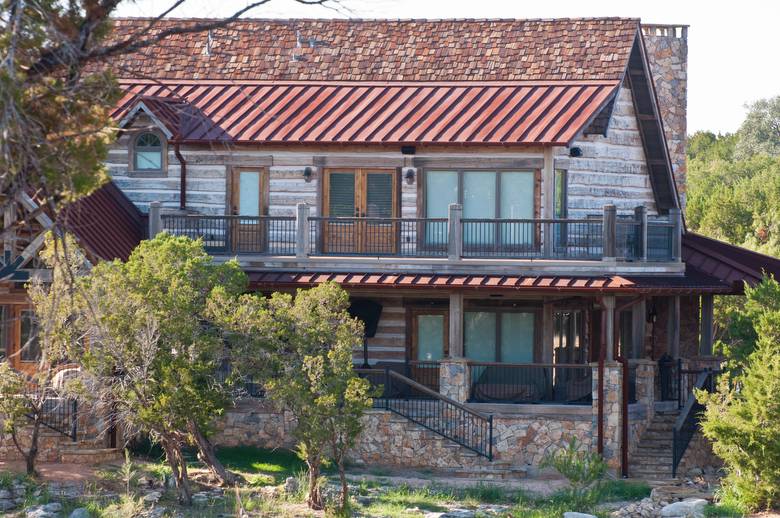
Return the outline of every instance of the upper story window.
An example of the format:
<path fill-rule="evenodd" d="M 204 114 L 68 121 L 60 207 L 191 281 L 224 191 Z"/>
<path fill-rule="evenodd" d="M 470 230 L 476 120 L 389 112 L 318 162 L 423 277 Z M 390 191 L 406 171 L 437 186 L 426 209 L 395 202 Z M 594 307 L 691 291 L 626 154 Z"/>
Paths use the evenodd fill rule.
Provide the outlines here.
<path fill-rule="evenodd" d="M 133 168 L 137 171 L 162 171 L 164 162 L 163 158 L 164 150 L 164 146 L 161 137 L 155 133 L 149 132 L 144 132 L 139 134 L 135 137 L 133 151 Z"/>
<path fill-rule="evenodd" d="M 425 176 L 425 207 L 426 217 L 433 218 L 447 217 L 449 204 L 456 203 L 463 204 L 463 218 L 533 219 L 535 215 L 535 181 L 536 175 L 534 171 L 426 171 Z"/>

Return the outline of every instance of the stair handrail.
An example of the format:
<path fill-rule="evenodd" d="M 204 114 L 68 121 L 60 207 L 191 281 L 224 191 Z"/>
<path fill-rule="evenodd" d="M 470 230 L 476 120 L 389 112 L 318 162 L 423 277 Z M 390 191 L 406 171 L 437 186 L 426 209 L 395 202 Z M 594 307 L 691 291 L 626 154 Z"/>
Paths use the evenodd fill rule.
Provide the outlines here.
<path fill-rule="evenodd" d="M 401 374 L 386 367 L 384 371 L 385 384 L 384 389 L 384 409 L 401 416 L 427 429 L 436 434 L 454 442 L 467 449 L 487 458 L 489 462 L 493 460 L 493 416 L 484 414 L 472 409 Z M 405 397 L 401 394 L 398 398 L 391 395 L 394 381 L 425 395 L 428 399 Z M 431 404 L 431 400 L 437 401 L 446 408 L 445 412 L 440 412 L 429 419 L 423 421 L 422 416 L 408 410 L 410 405 L 429 411 L 438 407 Z M 457 416 L 459 423 L 457 427 L 448 426 L 452 419 Z M 355 369 L 358 374 L 363 373 L 364 369 Z M 459 436 L 458 431 L 465 432 Z"/>
<path fill-rule="evenodd" d="M 53 387 L 43 387 L 28 378 L 27 383 L 27 392 L 26 397 L 42 397 L 44 408 L 41 409 L 39 416 L 39 423 L 44 426 L 69 438 L 74 442 L 77 441 L 78 429 L 78 399 L 61 395 L 59 391 Z M 54 411 L 45 408 L 46 402 L 50 400 L 58 400 Z M 36 419 L 32 413 L 28 413 L 24 416 L 31 420 Z"/>
<path fill-rule="evenodd" d="M 672 462 L 672 477 L 676 478 L 677 470 L 684 454 L 696 430 L 699 420 L 699 414 L 704 409 L 704 405 L 699 402 L 694 393 L 695 389 L 713 391 L 714 382 L 714 377 L 719 371 L 709 369 L 705 369 L 698 374 L 697 379 L 684 405 L 675 421 L 673 429 Z"/>

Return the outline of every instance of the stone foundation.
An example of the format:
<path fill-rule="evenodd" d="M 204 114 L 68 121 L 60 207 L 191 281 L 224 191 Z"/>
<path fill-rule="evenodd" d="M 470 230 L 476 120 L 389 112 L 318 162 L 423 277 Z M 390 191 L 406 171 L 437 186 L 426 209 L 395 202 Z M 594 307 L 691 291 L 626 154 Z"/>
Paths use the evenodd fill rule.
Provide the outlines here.
<path fill-rule="evenodd" d="M 685 452 L 678 468 L 678 474 L 685 475 L 690 471 L 696 468 L 700 469 L 704 472 L 708 472 L 719 469 L 723 466 L 723 461 L 713 453 L 711 442 L 704 437 L 700 432 L 696 432 L 692 438 Z"/>

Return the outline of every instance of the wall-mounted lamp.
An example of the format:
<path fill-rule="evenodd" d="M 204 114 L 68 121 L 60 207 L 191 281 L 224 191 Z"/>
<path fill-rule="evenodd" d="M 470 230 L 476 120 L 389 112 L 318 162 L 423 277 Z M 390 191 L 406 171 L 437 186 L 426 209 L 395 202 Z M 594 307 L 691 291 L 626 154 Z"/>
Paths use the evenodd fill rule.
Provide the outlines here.
<path fill-rule="evenodd" d="M 650 310 L 647 314 L 647 321 L 648 323 L 655 324 L 657 320 L 658 314 L 656 309 L 655 304 L 653 304 L 650 309 Z"/>
<path fill-rule="evenodd" d="M 310 182 L 312 178 L 313 172 L 313 168 L 309 166 L 308 166 L 304 168 L 303 172 L 303 176 L 306 182 Z"/>
<path fill-rule="evenodd" d="M 408 185 L 412 185 L 414 183 L 415 177 L 415 169 L 413 168 L 407 168 L 404 173 L 404 178 L 406 182 Z"/>
<path fill-rule="evenodd" d="M 582 148 L 578 147 L 574 147 L 570 148 L 569 155 L 570 157 L 574 158 L 581 157 L 582 155 Z"/>

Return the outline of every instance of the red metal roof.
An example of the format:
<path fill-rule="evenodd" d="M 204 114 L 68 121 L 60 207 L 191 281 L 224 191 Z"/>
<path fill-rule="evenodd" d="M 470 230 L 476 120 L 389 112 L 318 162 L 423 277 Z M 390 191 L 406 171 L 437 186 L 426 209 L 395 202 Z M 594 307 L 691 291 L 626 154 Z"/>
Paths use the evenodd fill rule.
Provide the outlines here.
<path fill-rule="evenodd" d="M 140 102 L 159 112 L 160 118 L 180 126 L 174 131 L 182 141 L 205 141 L 226 139 L 240 143 L 278 142 L 313 143 L 351 143 L 540 144 L 566 145 L 593 119 L 616 92 L 619 81 L 574 81 L 495 83 L 375 83 L 245 82 L 203 81 L 159 82 L 134 81 L 122 83 L 127 92 L 114 113 L 115 118 L 121 119 Z M 182 105 L 183 100 L 192 107 L 186 117 L 176 117 L 167 112 Z"/>
<path fill-rule="evenodd" d="M 734 287 L 735 291 L 742 291 L 744 282 L 753 286 L 761 281 L 764 273 L 773 275 L 780 280 L 780 259 L 759 253 L 691 232 L 686 232 L 682 239 L 682 259 L 687 265 Z"/>
<path fill-rule="evenodd" d="M 580 277 L 562 276 L 459 275 L 455 274 L 388 274 L 366 273 L 302 272 L 249 272 L 250 283 L 254 290 L 309 287 L 328 281 L 336 282 L 348 289 L 356 288 L 441 289 L 451 290 L 455 288 L 467 290 L 559 292 L 641 293 L 652 294 L 727 293 L 731 291 L 730 286 L 700 272 L 689 271 L 683 276 L 633 277 L 611 276 Z"/>
<path fill-rule="evenodd" d="M 125 260 L 144 237 L 144 221 L 142 215 L 113 182 L 108 183 L 88 196 L 79 200 L 60 213 L 59 217 L 65 228 L 75 236 L 81 245 L 90 253 L 101 259 L 108 260 L 118 259 Z"/>

